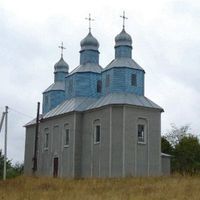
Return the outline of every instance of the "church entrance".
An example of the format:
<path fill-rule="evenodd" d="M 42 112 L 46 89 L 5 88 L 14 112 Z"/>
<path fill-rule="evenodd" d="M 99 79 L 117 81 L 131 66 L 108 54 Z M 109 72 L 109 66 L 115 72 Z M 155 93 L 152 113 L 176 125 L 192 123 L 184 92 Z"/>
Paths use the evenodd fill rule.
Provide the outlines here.
<path fill-rule="evenodd" d="M 53 163 L 53 177 L 57 177 L 58 175 L 58 157 L 55 157 Z"/>

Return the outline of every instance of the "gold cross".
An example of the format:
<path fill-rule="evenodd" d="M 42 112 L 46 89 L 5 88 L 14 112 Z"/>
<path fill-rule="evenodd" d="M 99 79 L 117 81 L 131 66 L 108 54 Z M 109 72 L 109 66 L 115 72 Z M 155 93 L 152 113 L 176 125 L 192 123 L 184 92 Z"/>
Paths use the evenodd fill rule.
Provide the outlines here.
<path fill-rule="evenodd" d="M 91 18 L 91 14 L 89 12 L 89 17 L 88 18 L 84 18 L 89 21 L 89 32 L 91 32 L 91 21 L 93 21 L 95 20 Z"/>
<path fill-rule="evenodd" d="M 121 16 L 119 17 L 123 18 L 123 29 L 125 29 L 125 20 L 128 19 L 125 15 L 125 11 L 123 11 L 123 16 Z"/>
<path fill-rule="evenodd" d="M 63 45 L 63 42 L 61 42 L 61 46 L 59 46 L 57 47 L 61 49 L 61 57 L 63 57 L 63 50 L 66 49 Z"/>

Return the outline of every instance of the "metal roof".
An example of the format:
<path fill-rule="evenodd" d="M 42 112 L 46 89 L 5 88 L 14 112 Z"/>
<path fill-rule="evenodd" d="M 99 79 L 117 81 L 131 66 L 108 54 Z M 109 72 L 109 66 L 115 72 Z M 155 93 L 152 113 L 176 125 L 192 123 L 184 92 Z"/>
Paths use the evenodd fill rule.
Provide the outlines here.
<path fill-rule="evenodd" d="M 43 116 L 44 119 L 47 118 L 59 115 L 70 112 L 75 111 L 82 111 L 87 110 L 87 109 L 89 105 L 94 103 L 96 100 L 95 98 L 79 97 L 75 98 L 73 98 L 65 101 L 61 104 L 59 105 L 55 108 L 50 111 Z"/>
<path fill-rule="evenodd" d="M 100 65 L 92 63 L 87 63 L 83 65 L 80 65 L 77 67 L 71 72 L 70 73 L 68 76 L 69 76 L 75 73 L 80 72 L 88 72 L 101 73 L 102 69 L 102 67 Z"/>
<path fill-rule="evenodd" d="M 84 111 L 92 109 L 99 108 L 103 106 L 116 104 L 125 104 L 150 108 L 158 109 L 163 112 L 163 109 L 159 106 L 147 98 L 143 96 L 139 96 L 134 94 L 120 93 L 112 93 L 98 99 L 94 98 L 82 97 L 73 98 L 65 101 L 61 104 L 59 105 L 55 108 L 44 115 L 43 118 L 47 118 L 52 117 L 66 113 L 74 111 Z"/>
<path fill-rule="evenodd" d="M 67 100 L 62 103 L 47 113 L 42 117 L 42 114 L 39 119 L 43 118 L 44 119 L 56 116 L 70 112 L 75 111 L 84 111 L 102 107 L 102 106 L 111 105 L 120 105 L 122 104 L 131 105 L 157 109 L 161 111 L 163 111 L 163 109 L 159 106 L 147 98 L 143 96 L 139 96 L 134 94 L 120 93 L 112 93 L 98 99 L 94 98 L 82 97 L 78 97 Z M 29 126 L 35 124 L 37 119 L 33 119 L 33 120 L 26 124 L 25 126 Z"/>
<path fill-rule="evenodd" d="M 90 105 L 87 109 L 92 109 L 101 107 L 106 105 L 121 104 L 125 104 L 139 106 L 146 107 L 150 108 L 159 109 L 162 111 L 164 110 L 159 106 L 147 98 L 143 96 L 136 95 L 131 93 L 111 93 L 107 95 L 98 99 L 97 101 Z"/>
<path fill-rule="evenodd" d="M 29 122 L 23 126 L 25 127 L 36 124 L 36 118 L 35 118 Z M 39 120 L 43 119 L 42 118 L 42 114 L 39 115 Z"/>
<path fill-rule="evenodd" d="M 111 63 L 106 66 L 103 71 L 105 71 L 114 67 L 125 67 L 132 68 L 140 70 L 143 70 L 144 72 L 144 69 L 132 59 L 131 58 L 127 58 L 123 57 L 125 58 L 117 58 L 111 61 Z"/>
<path fill-rule="evenodd" d="M 64 92 L 65 88 L 65 84 L 64 81 L 58 81 L 54 83 L 47 88 L 43 93 L 54 90 L 63 90 Z"/>

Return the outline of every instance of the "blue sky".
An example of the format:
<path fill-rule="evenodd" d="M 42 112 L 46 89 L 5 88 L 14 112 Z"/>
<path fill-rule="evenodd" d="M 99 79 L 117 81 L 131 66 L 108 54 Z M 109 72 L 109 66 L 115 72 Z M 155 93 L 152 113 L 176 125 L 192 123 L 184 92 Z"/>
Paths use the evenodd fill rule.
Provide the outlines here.
<path fill-rule="evenodd" d="M 79 59 L 80 41 L 85 37 L 88 32 L 88 23 L 85 19 L 90 12 L 95 19 L 92 25 L 92 33 L 98 40 L 100 44 L 100 63 L 103 68 L 114 58 L 114 37 L 122 30 L 122 21 L 120 17 L 124 9 L 128 18 L 126 22 L 126 30 L 132 36 L 133 42 L 133 58 L 146 70 L 145 83 L 145 95 L 164 108 L 165 112 L 162 115 L 162 134 L 170 129 L 170 124 L 174 123 L 178 126 L 189 124 L 191 125 L 191 132 L 195 134 L 200 134 L 200 47 L 200 2 L 193 0 L 156 0 L 148 1 L 124 0 L 123 2 L 100 0 L 102 1 L 94 1 L 90 0 L 80 1 L 75 0 L 70 2 L 62 0 L 52 1 L 42 0 L 20 0 L 16 1 L 8 0 L 0 0 L 0 7 L 0 89 L 1 93 L 0 98 L 0 113 L 4 111 L 4 106 L 7 105 L 11 108 L 9 112 L 8 158 L 13 160 L 22 162 L 24 158 L 25 129 L 22 126 L 36 115 L 36 111 L 37 101 L 42 101 L 42 93 L 53 81 L 53 67 L 60 57 L 59 46 L 62 40 L 66 48 L 64 54 L 64 58 L 70 67 L 70 71 L 78 65 Z M 0 148 L 3 148 L 3 134 L 1 131 L 0 136 Z"/>

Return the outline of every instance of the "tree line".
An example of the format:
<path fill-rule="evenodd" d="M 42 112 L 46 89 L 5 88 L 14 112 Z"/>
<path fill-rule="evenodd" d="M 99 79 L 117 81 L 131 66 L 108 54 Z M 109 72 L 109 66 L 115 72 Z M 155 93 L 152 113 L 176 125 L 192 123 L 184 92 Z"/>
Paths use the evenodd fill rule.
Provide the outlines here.
<path fill-rule="evenodd" d="M 24 167 L 22 163 L 18 163 L 12 164 L 11 160 L 7 160 L 6 164 L 7 170 L 7 176 L 5 177 L 9 178 L 13 178 L 22 174 L 23 172 L 23 167 Z M 3 175 L 4 161 L 4 154 L 3 156 L 0 149 L 0 180 L 3 179 Z"/>
<path fill-rule="evenodd" d="M 171 130 L 170 130 L 165 134 L 161 138 L 161 149 L 163 153 L 170 154 L 171 156 L 171 169 L 172 173 L 189 174 L 199 174 L 200 172 L 200 142 L 198 136 L 191 133 L 190 134 L 190 130 L 191 130 L 189 125 L 185 125 L 180 127 L 175 126 L 177 125 L 172 124 L 171 126 Z"/>

